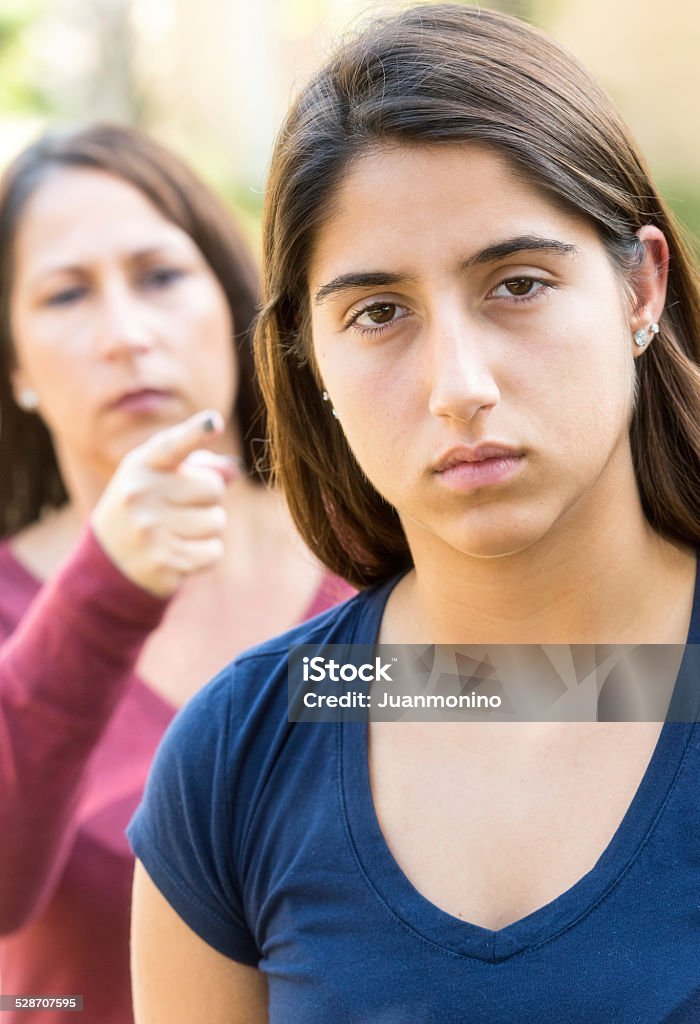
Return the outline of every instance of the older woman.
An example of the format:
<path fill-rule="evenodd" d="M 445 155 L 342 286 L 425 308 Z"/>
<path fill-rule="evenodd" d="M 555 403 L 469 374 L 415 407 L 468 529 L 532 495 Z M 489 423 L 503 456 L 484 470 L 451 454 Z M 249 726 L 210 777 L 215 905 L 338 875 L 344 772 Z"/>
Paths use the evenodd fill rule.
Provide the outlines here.
<path fill-rule="evenodd" d="M 131 1011 L 128 958 L 128 917 L 133 858 L 122 832 L 139 800 L 154 748 L 178 707 L 220 666 L 248 645 L 320 611 L 349 590 L 319 567 L 298 538 L 278 496 L 263 485 L 253 459 L 259 407 L 253 378 L 250 333 L 256 300 L 256 276 L 240 236 L 222 206 L 180 161 L 136 130 L 95 126 L 68 134 L 49 135 L 28 149 L 7 171 L 0 195 L 1 432 L 0 663 L 0 930 L 4 935 L 0 963 L 4 991 L 28 996 L 83 995 L 84 1019 L 101 1024 L 129 1024 Z M 60 1007 L 26 1005 L 7 1020 L 63 1020 Z"/>

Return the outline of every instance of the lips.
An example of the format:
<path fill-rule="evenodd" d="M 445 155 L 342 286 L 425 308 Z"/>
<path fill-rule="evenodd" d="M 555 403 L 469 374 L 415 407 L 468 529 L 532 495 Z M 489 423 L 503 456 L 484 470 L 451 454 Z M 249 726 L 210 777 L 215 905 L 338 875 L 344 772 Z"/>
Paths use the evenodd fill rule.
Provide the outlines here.
<path fill-rule="evenodd" d="M 139 387 L 123 392 L 114 400 L 108 404 L 107 408 L 111 410 L 146 409 L 154 408 L 173 397 L 171 392 L 165 389 L 149 387 Z"/>
<path fill-rule="evenodd" d="M 459 445 L 449 450 L 437 459 L 431 468 L 435 479 L 440 487 L 449 492 L 461 495 L 506 484 L 512 481 L 523 472 L 526 462 L 524 451 L 500 443 L 490 442 L 474 446 Z"/>
<path fill-rule="evenodd" d="M 520 458 L 523 454 L 522 450 L 498 443 L 488 442 L 473 446 L 457 446 L 450 449 L 435 461 L 431 468 L 434 473 L 442 473 L 450 470 L 459 465 L 484 463 L 490 460 L 511 460 Z"/>

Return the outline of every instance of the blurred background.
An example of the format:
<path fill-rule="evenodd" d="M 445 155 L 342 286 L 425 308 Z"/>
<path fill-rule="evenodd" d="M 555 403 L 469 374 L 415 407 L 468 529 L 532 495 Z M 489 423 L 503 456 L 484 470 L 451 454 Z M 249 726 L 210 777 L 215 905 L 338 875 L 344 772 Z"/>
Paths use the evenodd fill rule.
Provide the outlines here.
<path fill-rule="evenodd" d="M 274 136 L 290 98 L 329 50 L 336 34 L 389 5 L 365 0 L 0 0 L 0 168 L 46 125 L 100 118 L 139 124 L 184 155 L 234 207 L 256 242 L 266 167 Z M 695 121 L 700 85 L 700 5 L 691 0 L 520 0 L 493 0 L 480 6 L 508 11 L 544 28 L 570 48 L 595 73 L 612 94 L 646 152 L 664 194 L 691 232 L 700 236 L 700 138 Z"/>

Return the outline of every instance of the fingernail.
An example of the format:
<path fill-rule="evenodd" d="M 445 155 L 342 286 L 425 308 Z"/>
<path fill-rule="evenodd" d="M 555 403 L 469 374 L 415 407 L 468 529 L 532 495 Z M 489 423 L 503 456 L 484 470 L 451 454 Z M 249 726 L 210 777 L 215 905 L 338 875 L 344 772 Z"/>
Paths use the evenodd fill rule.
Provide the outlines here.
<path fill-rule="evenodd" d="M 223 429 L 223 423 L 222 418 L 218 412 L 208 412 L 202 422 L 202 430 L 208 433 Z"/>

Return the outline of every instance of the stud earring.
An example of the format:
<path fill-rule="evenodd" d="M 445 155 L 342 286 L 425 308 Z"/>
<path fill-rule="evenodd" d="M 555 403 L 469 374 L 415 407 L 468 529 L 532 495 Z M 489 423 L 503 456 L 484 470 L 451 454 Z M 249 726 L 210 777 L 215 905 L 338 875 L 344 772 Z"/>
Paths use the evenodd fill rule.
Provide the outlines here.
<path fill-rule="evenodd" d="M 654 335 L 658 334 L 660 330 L 660 327 L 658 323 L 654 322 L 649 325 L 648 329 L 642 329 L 635 331 L 633 337 L 636 345 L 641 348 L 645 347 Z"/>
<path fill-rule="evenodd" d="M 329 402 L 330 398 L 329 393 L 324 389 L 322 393 L 322 398 L 324 402 Z M 339 415 L 335 408 L 331 406 L 332 415 L 333 413 L 334 418 L 338 419 Z"/>
<path fill-rule="evenodd" d="M 34 389 L 27 387 L 21 389 L 18 398 L 18 403 L 21 408 L 28 412 L 34 412 L 38 408 L 39 400 L 37 392 Z"/>

